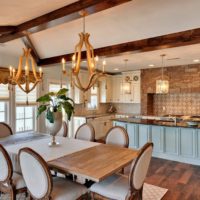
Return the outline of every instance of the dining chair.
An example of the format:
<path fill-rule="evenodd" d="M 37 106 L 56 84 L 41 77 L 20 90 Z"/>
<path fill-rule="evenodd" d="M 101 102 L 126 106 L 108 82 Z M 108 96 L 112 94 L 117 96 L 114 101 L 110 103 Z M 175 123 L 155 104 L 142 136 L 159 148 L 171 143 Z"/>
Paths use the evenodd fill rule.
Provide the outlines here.
<path fill-rule="evenodd" d="M 68 135 L 68 126 L 66 121 L 63 121 L 62 124 L 62 126 L 58 133 L 55 135 L 58 136 L 67 137 Z"/>
<path fill-rule="evenodd" d="M 81 125 L 77 130 L 75 135 L 75 139 L 77 139 L 89 141 L 94 141 L 95 139 L 95 132 L 94 128 L 91 124 L 87 123 L 85 123 Z"/>
<path fill-rule="evenodd" d="M 107 132 L 105 142 L 106 144 L 110 144 L 119 146 L 124 147 L 128 147 L 129 143 L 129 139 L 127 131 L 122 127 L 118 126 L 114 126 L 116 127 L 113 127 Z"/>
<path fill-rule="evenodd" d="M 19 159 L 22 172 L 24 179 L 28 189 L 28 191 L 32 199 L 37 200 L 47 199 L 56 200 L 75 200 L 81 198 L 81 196 L 87 194 L 87 189 L 86 187 L 82 185 L 60 177 L 52 178 L 50 171 L 47 164 L 43 158 L 37 153 L 31 149 L 29 148 L 24 148 L 19 151 Z"/>
<path fill-rule="evenodd" d="M 152 155 L 153 147 L 153 143 L 146 143 L 141 149 L 136 159 L 134 159 L 132 163 L 130 172 L 128 177 L 124 175 L 120 174 L 115 174 L 105 179 L 101 182 L 93 184 L 90 188 L 91 196 L 92 199 L 94 199 L 94 194 L 97 194 L 105 198 L 105 197 L 110 199 L 121 200 L 128 200 L 135 199 L 142 200 L 143 186 L 144 182 L 149 166 Z"/>
<path fill-rule="evenodd" d="M 6 137 L 12 135 L 13 133 L 11 127 L 7 124 L 3 122 L 0 122 L 0 138 Z"/>
<path fill-rule="evenodd" d="M 0 146 L 0 191 L 1 193 L 5 193 L 10 195 L 11 200 L 16 200 L 16 195 L 19 193 L 26 193 L 27 191 L 25 183 L 23 177 L 18 173 L 13 172 L 13 168 L 11 160 L 7 152 L 3 146 L 1 144 Z"/>

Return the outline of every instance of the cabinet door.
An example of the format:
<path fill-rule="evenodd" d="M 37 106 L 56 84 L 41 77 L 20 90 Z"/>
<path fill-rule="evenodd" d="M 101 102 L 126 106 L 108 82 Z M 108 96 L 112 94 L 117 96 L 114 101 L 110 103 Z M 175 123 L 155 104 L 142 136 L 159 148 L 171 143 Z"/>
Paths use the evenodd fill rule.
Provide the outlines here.
<path fill-rule="evenodd" d="M 140 148 L 149 141 L 149 132 L 150 126 L 148 125 L 141 125 L 140 123 L 139 128 L 139 148 Z"/>
<path fill-rule="evenodd" d="M 113 125 L 116 126 L 120 126 L 126 129 L 127 129 L 127 123 L 122 122 L 114 121 Z"/>
<path fill-rule="evenodd" d="M 74 136 L 77 130 L 82 124 L 86 123 L 86 118 L 82 117 L 73 117 L 73 136 Z"/>
<path fill-rule="evenodd" d="M 159 126 L 152 126 L 151 129 L 151 135 L 152 141 L 154 145 L 153 151 L 156 152 L 162 152 L 163 150 L 163 127 Z"/>
<path fill-rule="evenodd" d="M 195 132 L 197 130 L 190 128 L 180 128 L 180 153 L 182 156 L 189 157 L 193 157 L 194 155 L 194 146 L 195 146 L 194 142 L 194 138 Z"/>
<path fill-rule="evenodd" d="M 139 125 L 135 124 L 128 123 L 127 126 L 127 130 L 129 138 L 129 148 L 133 148 L 137 149 L 138 147 L 138 126 Z"/>
<path fill-rule="evenodd" d="M 177 155 L 178 153 L 178 128 L 170 127 L 165 127 L 164 130 L 165 146 L 164 144 L 165 148 L 165 152 L 170 154 L 174 154 Z"/>

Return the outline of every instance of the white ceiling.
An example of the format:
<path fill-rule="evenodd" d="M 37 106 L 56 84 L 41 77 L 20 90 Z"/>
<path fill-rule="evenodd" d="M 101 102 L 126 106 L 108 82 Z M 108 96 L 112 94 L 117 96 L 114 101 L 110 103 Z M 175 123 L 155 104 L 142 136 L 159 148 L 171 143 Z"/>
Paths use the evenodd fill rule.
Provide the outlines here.
<path fill-rule="evenodd" d="M 153 37 L 200 27 L 200 11 L 199 13 L 200 4 L 200 0 L 166 0 L 134 0 L 132 1 L 110 9 L 91 15 L 86 18 L 86 31 L 91 34 L 91 42 L 94 47 L 95 48 L 132 41 Z M 160 51 L 155 51 L 115 57 L 107 58 L 107 69 L 112 72 L 115 67 L 119 68 L 119 71 L 126 70 L 130 70 L 142 68 L 147 68 L 149 64 L 154 64 L 156 67 L 160 65 L 160 59 L 159 55 L 163 52 L 167 54 L 169 58 L 179 57 L 182 59 L 169 61 L 165 64 L 169 66 L 174 65 L 191 64 L 193 59 L 200 58 L 200 45 L 193 45 L 185 47 L 173 48 Z M 75 44 L 78 42 L 78 33 L 82 31 L 82 20 L 80 19 L 51 28 L 31 35 L 31 39 L 37 51 L 41 58 L 49 57 L 73 52 Z M 17 0 L 0 0 L 0 16 L 0 25 L 12 25 L 20 23 L 36 17 L 73 2 L 75 0 L 54 0 L 49 1 L 51 0 Z M 0 53 L 9 53 L 15 55 L 20 55 L 23 44 L 20 39 L 6 43 L 4 47 L 0 45 Z M 127 69 L 124 69 L 124 59 L 129 58 Z"/>
<path fill-rule="evenodd" d="M 78 0 L 0 0 L 0 25 L 16 25 L 20 24 L 24 22 L 40 16 L 60 8 L 77 1 Z"/>

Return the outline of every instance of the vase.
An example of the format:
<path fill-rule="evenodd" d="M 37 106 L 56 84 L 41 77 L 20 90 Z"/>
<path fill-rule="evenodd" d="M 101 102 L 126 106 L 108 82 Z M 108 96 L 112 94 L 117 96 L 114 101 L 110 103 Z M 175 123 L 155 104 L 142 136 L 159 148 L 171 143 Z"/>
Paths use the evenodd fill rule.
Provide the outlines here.
<path fill-rule="evenodd" d="M 62 113 L 60 112 L 55 112 L 53 113 L 54 117 L 54 123 L 50 123 L 49 120 L 46 119 L 46 126 L 48 133 L 52 136 L 51 143 L 50 141 L 49 146 L 54 146 L 59 145 L 59 142 L 56 142 L 56 138 L 55 137 L 59 130 L 61 129 L 62 125 Z"/>

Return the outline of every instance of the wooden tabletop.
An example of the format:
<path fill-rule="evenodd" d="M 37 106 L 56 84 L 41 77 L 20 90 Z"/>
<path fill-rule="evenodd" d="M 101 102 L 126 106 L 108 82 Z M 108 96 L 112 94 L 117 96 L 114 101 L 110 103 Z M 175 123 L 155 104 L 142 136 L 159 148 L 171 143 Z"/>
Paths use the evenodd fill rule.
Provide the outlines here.
<path fill-rule="evenodd" d="M 98 182 L 118 171 L 125 166 L 130 163 L 133 159 L 137 157 L 137 155 L 138 151 L 126 148 L 123 148 L 115 146 L 103 144 L 99 144 L 101 145 L 96 146 L 76 152 L 71 154 L 54 160 L 49 162 L 48 163 L 50 167 L 57 169 L 63 172 L 66 172 L 81 176 L 85 178 L 93 181 Z"/>

